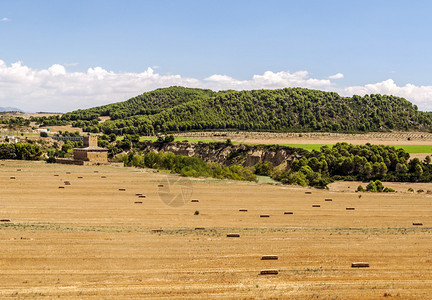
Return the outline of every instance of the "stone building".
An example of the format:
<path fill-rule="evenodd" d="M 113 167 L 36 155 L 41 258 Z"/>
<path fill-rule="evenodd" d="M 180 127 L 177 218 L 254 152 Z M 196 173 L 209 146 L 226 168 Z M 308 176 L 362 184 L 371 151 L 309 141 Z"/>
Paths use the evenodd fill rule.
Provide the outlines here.
<path fill-rule="evenodd" d="M 91 165 L 98 164 L 108 164 L 108 149 L 102 148 L 97 145 L 98 140 L 97 136 L 83 136 L 83 148 L 73 148 L 73 155 L 74 155 L 73 159 L 56 159 L 57 162 L 67 164 Z"/>

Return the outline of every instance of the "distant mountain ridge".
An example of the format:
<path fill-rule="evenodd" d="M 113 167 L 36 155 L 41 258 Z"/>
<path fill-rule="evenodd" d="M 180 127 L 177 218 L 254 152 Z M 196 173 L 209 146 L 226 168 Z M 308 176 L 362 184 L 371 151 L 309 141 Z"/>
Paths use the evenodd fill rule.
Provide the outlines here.
<path fill-rule="evenodd" d="M 23 112 L 23 111 L 17 108 L 11 107 L 0 107 L 0 111 L 5 112 Z"/>
<path fill-rule="evenodd" d="M 231 90 L 215 92 L 210 90 L 179 87 L 170 87 L 151 91 L 125 101 L 84 110 L 79 110 L 64 114 L 62 120 L 73 121 L 73 125 L 92 132 L 142 134 L 161 132 L 197 131 L 208 130 L 228 130 L 294 132 L 321 131 L 328 132 L 362 132 L 395 130 L 408 131 L 432 131 L 432 113 L 418 111 L 418 107 L 403 98 L 385 95 L 373 95 L 342 97 L 336 93 L 300 88 L 289 88 L 269 90 L 235 91 Z M 112 119 L 102 123 L 98 123 L 99 116 L 108 116 Z"/>

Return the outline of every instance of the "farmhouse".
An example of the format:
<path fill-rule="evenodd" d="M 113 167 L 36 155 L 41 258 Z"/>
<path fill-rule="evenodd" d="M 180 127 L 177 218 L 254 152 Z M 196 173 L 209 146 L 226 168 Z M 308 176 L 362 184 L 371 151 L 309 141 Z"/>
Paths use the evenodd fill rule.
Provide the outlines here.
<path fill-rule="evenodd" d="M 101 164 L 108 164 L 108 150 L 97 146 L 97 136 L 83 136 L 83 148 L 73 148 L 74 158 L 72 159 L 66 159 L 60 158 L 56 159 L 56 162 L 66 164 L 88 165 Z"/>

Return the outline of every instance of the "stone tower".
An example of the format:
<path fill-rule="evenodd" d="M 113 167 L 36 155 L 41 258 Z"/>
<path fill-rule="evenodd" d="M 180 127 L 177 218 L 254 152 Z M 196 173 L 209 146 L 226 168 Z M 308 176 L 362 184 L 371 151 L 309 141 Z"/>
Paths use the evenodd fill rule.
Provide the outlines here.
<path fill-rule="evenodd" d="M 96 136 L 84 136 L 83 139 L 83 147 L 97 147 L 98 145 L 98 137 Z"/>

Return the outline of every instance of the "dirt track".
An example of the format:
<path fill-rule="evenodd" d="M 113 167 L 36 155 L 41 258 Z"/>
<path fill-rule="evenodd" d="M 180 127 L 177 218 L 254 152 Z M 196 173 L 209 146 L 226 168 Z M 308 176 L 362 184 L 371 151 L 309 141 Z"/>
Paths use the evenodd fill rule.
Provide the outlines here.
<path fill-rule="evenodd" d="M 111 299 L 173 298 L 273 298 L 309 299 L 382 298 L 386 295 L 403 299 L 428 299 L 432 293 L 432 195 L 403 193 L 389 194 L 363 194 L 361 198 L 354 192 L 327 191 L 239 182 L 207 180 L 180 181 L 184 192 L 193 191 L 184 206 L 176 208 L 165 205 L 162 192 L 167 185 L 166 174 L 130 168 L 49 165 L 39 162 L 27 163 L 11 161 L 0 161 L 0 217 L 12 220 L 0 223 L 0 298 L 107 298 Z M 351 262 L 368 261 L 370 268 L 352 269 Z M 278 269 L 279 275 L 258 275 L 262 269 Z M 261 261 L 261 256 L 268 254 L 279 255 L 278 261 Z M 239 233 L 241 238 L 227 238 L 226 233 Z M 175 195 L 182 191 L 178 185 L 170 191 Z M 143 193 L 147 198 L 138 198 L 135 193 Z M 424 226 L 413 226 L 412 222 L 421 222 Z M 260 214 L 269 214 L 270 218 L 260 218 Z M 284 215 L 284 211 L 292 211 L 293 215 Z M 152 229 L 164 229 L 155 234 Z"/>

